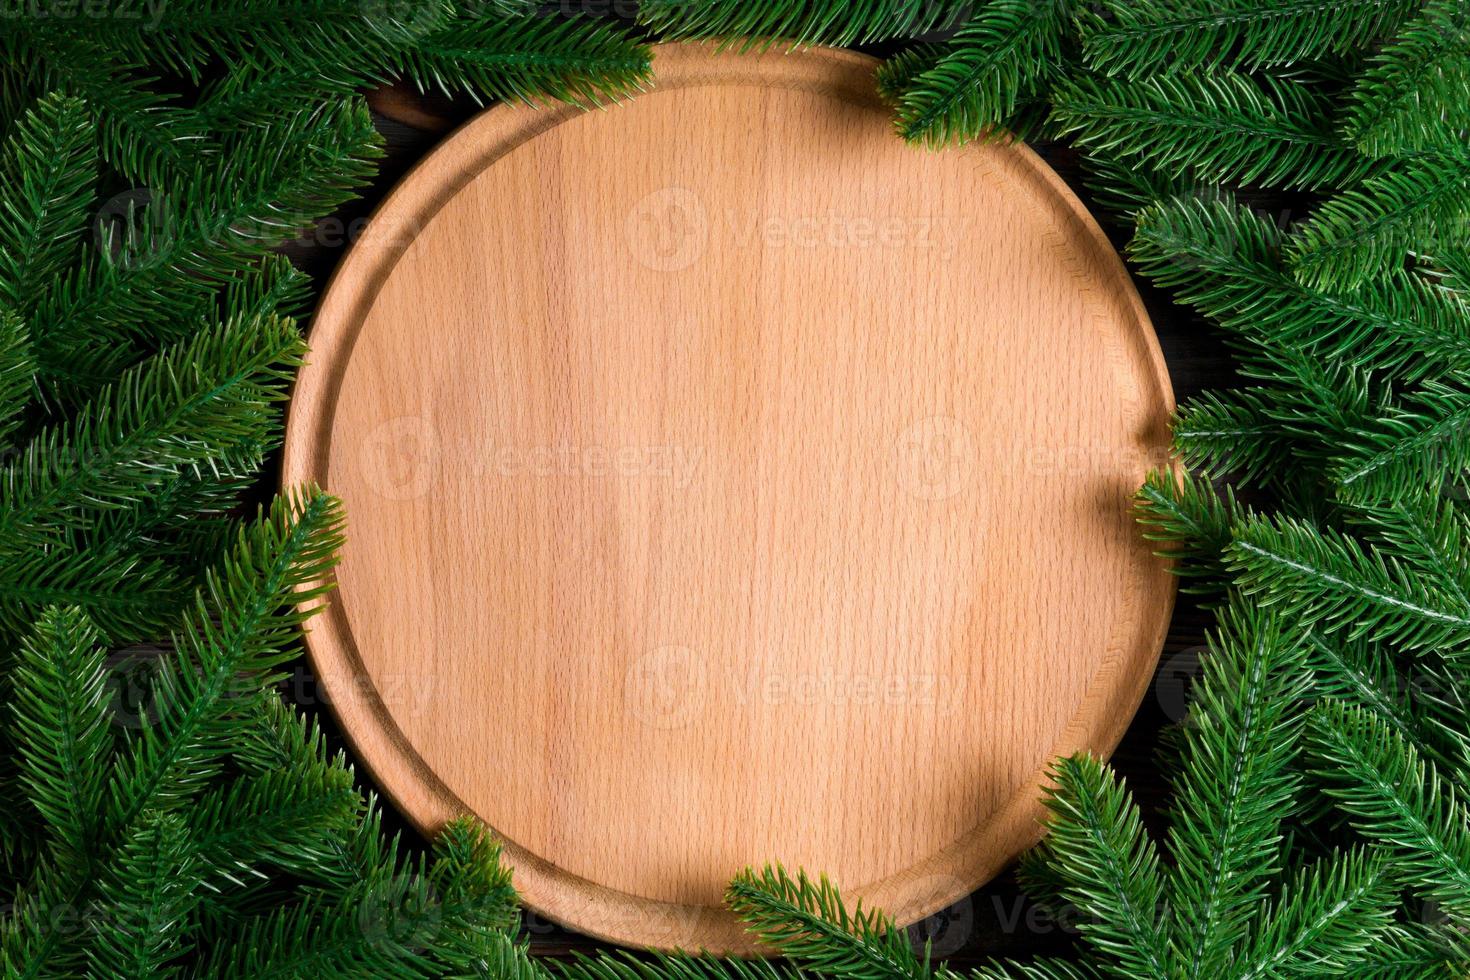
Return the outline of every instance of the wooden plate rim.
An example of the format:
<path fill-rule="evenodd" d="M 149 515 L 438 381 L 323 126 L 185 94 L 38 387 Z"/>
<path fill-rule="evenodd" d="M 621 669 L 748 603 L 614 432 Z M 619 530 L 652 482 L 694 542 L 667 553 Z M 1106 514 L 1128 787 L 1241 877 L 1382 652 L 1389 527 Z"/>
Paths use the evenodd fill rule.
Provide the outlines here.
<path fill-rule="evenodd" d="M 423 230 L 442 206 L 501 155 L 584 111 L 563 105 L 540 108 L 502 104 L 470 119 L 407 173 L 385 199 L 333 274 L 311 323 L 311 355 L 297 377 L 289 407 L 281 476 L 283 488 L 319 481 L 327 469 L 336 399 L 358 333 L 381 286 L 413 238 L 401 232 Z M 358 762 L 418 831 L 430 836 L 467 808 L 423 761 L 393 720 L 365 670 L 341 604 L 318 599 L 306 605 L 325 605 L 306 635 L 306 649 L 318 682 Z M 766 954 L 725 908 L 663 902 L 612 889 L 567 872 L 506 839 L 503 852 L 525 905 L 557 922 L 605 941 L 643 947 L 703 949 L 720 954 L 745 956 Z M 1042 835 L 1042 768 L 989 820 L 912 867 L 844 891 L 851 900 L 884 909 L 902 925 L 919 920 L 960 900 L 999 872 Z M 729 61 L 738 58 L 752 85 L 812 90 L 865 106 L 880 105 L 872 79 L 878 60 L 854 52 L 816 47 L 797 52 L 715 53 L 708 44 L 668 44 L 655 46 L 656 87 L 638 98 L 705 84 L 731 84 Z M 1176 592 L 1171 580 L 1150 624 L 1140 614 L 1135 632 L 1148 638 L 1132 651 L 1109 647 L 1088 685 L 1087 694 L 1048 757 L 1086 749 L 1105 756 L 1115 749 L 1145 692 L 1171 617 Z M 1113 281 L 1105 284 L 1123 298 L 1134 323 L 1132 353 L 1144 362 L 1156 389 L 1151 395 L 1165 411 L 1174 406 L 1171 382 L 1148 315 L 1118 254 L 1076 195 L 1030 148 L 1018 142 L 997 151 L 1015 155 L 1015 162 L 1049 192 L 1075 233 L 1077 246 Z"/>

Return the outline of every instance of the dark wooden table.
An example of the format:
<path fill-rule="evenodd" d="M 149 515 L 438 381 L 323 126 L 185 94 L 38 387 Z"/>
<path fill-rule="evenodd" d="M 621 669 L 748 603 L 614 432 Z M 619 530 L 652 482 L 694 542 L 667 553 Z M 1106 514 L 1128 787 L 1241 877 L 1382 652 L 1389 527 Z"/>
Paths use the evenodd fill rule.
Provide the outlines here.
<path fill-rule="evenodd" d="M 955 968 L 973 965 L 993 955 L 1065 954 L 1075 940 L 1076 923 L 1050 915 L 1024 895 L 1009 872 L 958 904 L 910 929 L 915 941 L 932 940 L 935 954 L 946 956 Z M 1151 829 L 1161 833 L 1168 792 L 1156 756 L 1163 727 L 1182 718 L 1187 681 L 1197 670 L 1197 656 L 1208 618 L 1186 594 L 1181 596 L 1154 681 L 1112 762 L 1145 809 Z M 377 203 L 411 166 L 443 139 L 444 129 L 414 127 L 379 115 L 375 116 L 389 148 L 376 181 L 362 197 L 288 247 L 287 252 L 322 285 Z M 1205 389 L 1234 383 L 1232 361 L 1217 331 L 1141 279 L 1136 282 L 1156 328 L 1178 398 L 1182 400 Z M 603 948 L 602 944 L 526 912 L 525 930 L 537 954 L 562 957 Z M 1066 146 L 1041 144 L 1035 147 L 1091 207 L 1074 152 Z M 314 681 L 304 662 L 286 684 L 286 696 L 313 711 L 321 708 Z M 462 121 L 475 111 L 475 106 L 425 99 L 422 108 L 450 123 Z M 422 842 L 389 808 L 387 825 L 418 847 Z M 1129 234 L 1095 210 L 1117 248 L 1123 246 Z M 323 726 L 334 740 L 339 736 L 330 712 L 319 712 Z M 1293 202 L 1269 202 L 1273 209 L 1289 208 Z"/>

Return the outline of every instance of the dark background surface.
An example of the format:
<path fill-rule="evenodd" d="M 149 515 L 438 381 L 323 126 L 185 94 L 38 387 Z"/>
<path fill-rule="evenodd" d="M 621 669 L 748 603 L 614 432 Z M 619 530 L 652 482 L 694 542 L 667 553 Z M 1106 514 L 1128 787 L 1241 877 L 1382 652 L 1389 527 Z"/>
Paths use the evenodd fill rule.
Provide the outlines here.
<path fill-rule="evenodd" d="M 1075 922 L 1050 915 L 1026 897 L 1008 872 L 955 906 L 910 928 L 916 942 L 932 940 L 934 953 L 956 967 L 972 966 L 994 955 L 1066 954 L 1076 936 Z M 1160 733 L 1182 717 L 1188 681 L 1197 669 L 1197 656 L 1208 617 L 1189 596 L 1181 593 L 1155 678 L 1112 762 L 1143 807 L 1149 827 L 1157 836 L 1167 825 L 1168 785 L 1158 759 Z M 376 112 L 375 119 L 386 140 L 388 154 L 373 185 L 361 198 L 303 235 L 286 250 L 322 287 L 373 209 L 414 163 L 432 150 L 453 127 L 475 114 L 475 105 L 411 96 L 419 125 L 408 125 Z M 1217 331 L 1135 275 L 1135 282 L 1157 331 L 1177 399 L 1182 400 L 1205 389 L 1234 384 L 1232 361 Z M 564 956 L 606 948 L 597 941 L 562 928 L 528 911 L 525 916 L 526 935 L 539 955 Z M 1090 208 L 1121 251 L 1130 233 L 1095 207 L 1084 185 L 1076 154 L 1064 144 L 1033 144 Z M 286 696 L 313 711 L 322 706 L 308 665 L 303 663 L 286 683 Z M 385 803 L 385 824 L 418 846 L 418 834 Z M 1252 203 L 1286 217 L 1294 201 L 1254 199 Z M 317 711 L 325 731 L 340 743 L 340 734 L 330 711 Z M 391 103 L 380 93 L 372 100 L 377 108 L 387 108 Z M 925 758 L 914 758 L 913 766 L 925 766 Z M 359 772 L 367 788 L 372 784 Z"/>

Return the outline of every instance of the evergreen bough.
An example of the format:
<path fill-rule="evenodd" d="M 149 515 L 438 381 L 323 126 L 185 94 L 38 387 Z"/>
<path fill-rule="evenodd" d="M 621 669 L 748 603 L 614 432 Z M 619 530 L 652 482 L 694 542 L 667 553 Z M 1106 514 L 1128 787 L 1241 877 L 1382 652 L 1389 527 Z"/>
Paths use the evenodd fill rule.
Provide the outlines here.
<path fill-rule="evenodd" d="M 163 6 L 158 24 L 131 21 L 121 9 L 14 7 L 0 25 L 0 492 L 0 895 L 0 976 L 23 977 L 498 977 L 521 955 L 508 935 L 518 921 L 515 896 L 495 842 L 471 820 L 452 821 L 423 854 L 385 834 L 377 804 L 311 720 L 283 702 L 275 686 L 296 649 L 303 605 L 317 601 L 341 539 L 344 516 L 335 499 L 309 488 L 277 498 L 253 520 L 242 520 L 242 497 L 259 485 L 261 464 L 280 442 L 280 407 L 305 348 L 293 316 L 305 308 L 310 282 L 275 249 L 353 197 L 374 175 L 382 144 L 357 89 L 393 78 L 484 99 L 604 101 L 636 89 L 648 75 L 648 50 L 607 23 L 542 16 L 524 3 L 404 7 L 323 0 L 231 3 L 200 0 Z"/>

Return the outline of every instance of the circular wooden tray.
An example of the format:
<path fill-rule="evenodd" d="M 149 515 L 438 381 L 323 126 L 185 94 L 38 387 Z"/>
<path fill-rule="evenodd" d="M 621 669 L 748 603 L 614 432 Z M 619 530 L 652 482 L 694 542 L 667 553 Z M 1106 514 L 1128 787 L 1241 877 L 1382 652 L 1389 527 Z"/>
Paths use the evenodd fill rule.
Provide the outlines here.
<path fill-rule="evenodd" d="M 526 903 L 565 925 L 629 945 L 757 952 L 720 902 L 724 883 L 744 866 L 774 861 L 830 875 L 848 893 L 909 923 L 965 896 L 1038 838 L 1043 768 L 1059 753 L 1112 750 L 1141 699 L 1166 628 L 1175 589 L 1131 520 L 1130 494 L 1165 451 L 1171 390 L 1154 335 L 1117 254 L 1063 183 L 1025 146 L 981 146 L 935 154 L 903 145 L 874 93 L 871 58 L 840 52 L 737 54 L 671 45 L 657 49 L 655 90 L 602 112 L 494 107 L 459 130 L 393 191 L 340 268 L 320 307 L 289 418 L 284 481 L 315 481 L 345 498 L 350 522 L 334 600 L 307 639 L 313 662 L 356 753 L 381 787 L 426 833 L 468 809 L 501 835 Z"/>

